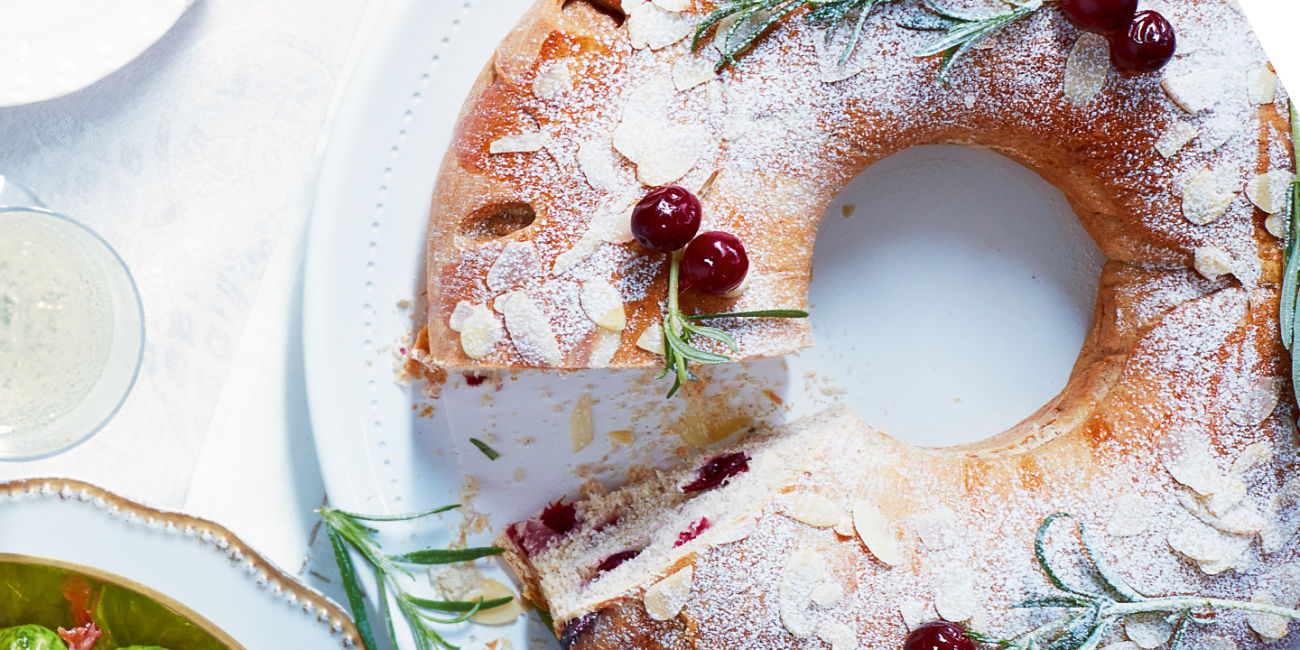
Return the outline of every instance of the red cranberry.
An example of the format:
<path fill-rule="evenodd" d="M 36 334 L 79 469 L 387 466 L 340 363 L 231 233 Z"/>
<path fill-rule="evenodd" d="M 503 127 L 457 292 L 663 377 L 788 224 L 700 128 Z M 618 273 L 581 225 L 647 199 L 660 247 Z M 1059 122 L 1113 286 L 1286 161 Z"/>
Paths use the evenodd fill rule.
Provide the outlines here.
<path fill-rule="evenodd" d="M 1087 31 L 1104 34 L 1116 31 L 1128 25 L 1137 12 L 1138 0 L 1062 0 L 1061 7 L 1064 14 L 1070 22 L 1079 28 Z"/>
<path fill-rule="evenodd" d="M 612 570 L 629 560 L 639 555 L 640 550 L 625 550 L 611 555 L 600 562 L 596 569 L 598 573 L 601 573 Z"/>
<path fill-rule="evenodd" d="M 747 255 L 739 238 L 726 232 L 710 231 L 701 234 L 689 243 L 682 255 L 681 270 L 683 281 L 687 286 L 711 295 L 720 296 L 730 293 L 740 286 L 746 276 L 749 265 Z"/>
<path fill-rule="evenodd" d="M 748 463 L 750 458 L 745 452 L 735 452 L 737 453 L 723 454 L 710 459 L 697 471 L 697 478 L 682 488 L 683 492 L 690 493 L 705 490 L 719 485 L 732 476 L 749 470 Z"/>
<path fill-rule="evenodd" d="M 549 528 L 557 534 L 565 534 L 571 531 L 577 524 L 576 509 L 573 504 L 565 504 L 562 499 L 547 506 L 539 516 L 540 520 Z"/>
<path fill-rule="evenodd" d="M 674 545 L 674 548 L 678 547 L 691 541 L 697 537 L 709 528 L 711 523 L 706 516 L 688 525 L 686 530 L 680 533 Z"/>
<path fill-rule="evenodd" d="M 922 625 L 913 630 L 907 637 L 903 646 L 903 650 L 976 650 L 976 644 L 965 632 L 961 627 L 944 621 L 933 621 Z"/>
<path fill-rule="evenodd" d="M 595 628 L 599 620 L 599 612 L 591 612 L 580 617 L 569 621 L 565 624 L 562 632 L 560 636 L 560 645 L 566 650 L 570 648 L 583 636 Z"/>
<path fill-rule="evenodd" d="M 676 186 L 664 186 L 652 190 L 640 200 L 633 210 L 631 218 L 631 230 L 636 240 L 645 247 L 658 252 L 672 252 L 688 244 L 697 233 L 701 220 L 701 206 L 699 201 L 689 190 Z"/>
<path fill-rule="evenodd" d="M 486 376 L 482 376 L 469 373 L 464 373 L 465 384 L 472 387 L 482 385 L 486 379 Z"/>
<path fill-rule="evenodd" d="M 1161 69 L 1171 60 L 1176 50 L 1176 34 L 1170 23 L 1160 13 L 1153 11 L 1142 11 L 1136 15 L 1128 27 L 1111 35 L 1110 40 L 1111 59 L 1115 66 L 1122 71 L 1138 73 L 1152 72 Z"/>

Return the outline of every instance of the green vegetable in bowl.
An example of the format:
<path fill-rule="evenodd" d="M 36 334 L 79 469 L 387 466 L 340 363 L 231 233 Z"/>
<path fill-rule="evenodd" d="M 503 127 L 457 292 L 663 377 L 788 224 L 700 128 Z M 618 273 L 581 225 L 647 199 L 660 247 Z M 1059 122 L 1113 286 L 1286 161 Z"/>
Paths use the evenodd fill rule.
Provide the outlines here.
<path fill-rule="evenodd" d="M 67 646 L 54 631 L 39 625 L 21 625 L 0 630 L 0 650 L 66 650 Z"/>

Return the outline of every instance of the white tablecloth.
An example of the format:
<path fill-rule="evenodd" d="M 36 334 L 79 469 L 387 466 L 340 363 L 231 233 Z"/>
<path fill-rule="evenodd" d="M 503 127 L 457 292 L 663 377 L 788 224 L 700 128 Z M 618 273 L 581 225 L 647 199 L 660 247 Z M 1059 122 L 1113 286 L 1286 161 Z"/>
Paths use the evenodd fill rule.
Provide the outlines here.
<path fill-rule="evenodd" d="M 146 349 L 139 379 L 119 414 L 93 439 L 67 453 L 34 463 L 0 463 L 0 479 L 66 475 L 95 483 L 134 500 L 219 521 L 282 567 L 344 601 L 332 582 L 330 553 L 318 553 L 320 567 L 308 561 L 317 509 L 326 499 L 311 438 L 303 385 L 298 310 L 304 235 L 328 110 L 359 27 L 374 9 L 361 0 L 199 0 L 161 41 L 129 66 L 83 91 L 48 102 L 0 111 L 0 173 L 28 186 L 48 207 L 79 219 L 103 235 L 127 262 L 139 286 L 146 316 Z"/>
<path fill-rule="evenodd" d="M 84 221 L 111 242 L 129 265 L 139 285 L 146 314 L 147 338 L 143 369 L 133 392 L 117 417 L 93 439 L 68 453 L 34 463 L 0 463 L 0 479 L 70 475 L 154 506 L 181 510 L 223 523 L 278 564 L 342 601 L 323 539 L 313 540 L 315 513 L 325 496 L 310 433 L 304 391 L 299 317 L 300 267 L 310 200 L 328 108 L 358 32 L 377 9 L 362 0 L 199 0 L 162 41 L 126 68 L 83 91 L 36 105 L 0 110 L 0 172 L 30 187 L 49 207 Z M 1289 33 L 1300 11 L 1285 0 L 1242 0 L 1289 86 L 1300 89 L 1300 46 Z"/>

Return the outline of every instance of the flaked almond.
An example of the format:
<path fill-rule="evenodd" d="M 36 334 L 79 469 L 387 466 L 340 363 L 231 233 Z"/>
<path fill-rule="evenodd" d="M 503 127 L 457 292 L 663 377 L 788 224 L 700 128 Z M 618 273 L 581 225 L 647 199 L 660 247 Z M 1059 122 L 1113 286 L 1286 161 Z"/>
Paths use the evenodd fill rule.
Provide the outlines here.
<path fill-rule="evenodd" d="M 853 507 L 853 524 L 859 538 L 874 557 L 882 563 L 891 567 L 901 565 L 905 559 L 905 554 L 901 544 L 889 524 L 874 503 L 868 500 L 860 500 Z"/>
<path fill-rule="evenodd" d="M 1281 616 L 1257 612 L 1248 612 L 1246 617 L 1249 626 L 1264 642 L 1272 642 L 1280 640 L 1288 635 L 1289 627 L 1289 619 Z M 1273 595 L 1267 592 L 1262 591 L 1255 594 L 1251 601 L 1258 603 L 1273 605 L 1277 604 L 1276 600 Z"/>
<path fill-rule="evenodd" d="M 512 241 L 507 244 L 495 259 L 487 274 L 486 281 L 489 289 L 495 292 L 499 292 L 522 285 L 527 282 L 541 277 L 543 273 L 538 252 L 532 241 Z"/>
<path fill-rule="evenodd" d="M 841 25 L 829 28 L 828 38 L 814 39 L 814 45 L 818 64 L 819 80 L 824 83 L 834 83 L 854 77 L 864 70 L 865 58 L 857 56 L 857 48 L 850 48 L 855 29 L 850 25 Z"/>
<path fill-rule="evenodd" d="M 848 626 L 837 621 L 824 621 L 818 626 L 817 635 L 818 639 L 829 645 L 831 650 L 858 650 L 858 641 L 856 632 Z"/>
<path fill-rule="evenodd" d="M 737 542 L 745 539 L 757 528 L 757 519 L 752 515 L 744 515 L 721 525 L 714 525 L 707 533 L 711 544 L 717 546 Z"/>
<path fill-rule="evenodd" d="M 778 589 L 778 608 L 782 623 L 791 634 L 799 638 L 812 636 L 816 628 L 816 621 L 812 614 L 811 610 L 814 605 L 813 594 L 818 587 L 829 580 L 829 574 L 821 557 L 817 552 L 807 548 L 800 548 L 791 554 L 783 570 Z"/>
<path fill-rule="evenodd" d="M 1203 450 L 1193 448 L 1182 449 L 1164 460 L 1165 468 L 1177 482 L 1193 490 L 1199 495 L 1209 495 L 1221 489 L 1224 478 L 1213 459 Z"/>
<path fill-rule="evenodd" d="M 1179 120 L 1172 123 L 1158 138 L 1155 145 L 1156 150 L 1165 158 L 1170 158 L 1200 134 L 1199 130 L 1194 124 Z"/>
<path fill-rule="evenodd" d="M 610 431 L 607 435 L 610 439 L 616 442 L 629 445 L 634 442 L 635 436 L 633 431 L 624 429 Z"/>
<path fill-rule="evenodd" d="M 1289 218 L 1283 213 L 1269 215 L 1265 220 L 1265 227 L 1268 232 L 1276 238 L 1282 240 L 1287 238 L 1289 227 Z"/>
<path fill-rule="evenodd" d="M 1246 195 L 1254 205 L 1267 214 L 1275 214 L 1284 210 L 1286 206 L 1288 193 L 1291 185 L 1295 178 L 1294 174 L 1288 171 L 1275 169 L 1263 174 L 1256 176 L 1246 183 L 1245 188 Z"/>
<path fill-rule="evenodd" d="M 681 12 L 691 8 L 691 0 L 651 0 L 656 6 L 665 11 L 674 12 Z"/>
<path fill-rule="evenodd" d="M 523 607 L 518 596 L 510 588 L 498 581 L 491 579 L 486 579 L 481 586 L 467 594 L 462 600 L 471 601 L 481 599 L 485 601 L 499 598 L 512 597 L 511 601 L 507 604 L 489 609 L 482 609 L 469 619 L 475 623 L 487 625 L 504 625 L 514 622 L 523 611 Z"/>
<path fill-rule="evenodd" d="M 1124 619 L 1124 632 L 1128 639 L 1144 650 L 1150 650 L 1161 646 L 1168 642 L 1174 631 L 1174 625 L 1169 621 L 1164 613 L 1152 612 L 1131 615 Z"/>
<path fill-rule="evenodd" d="M 489 355 L 502 335 L 502 328 L 496 316 L 484 305 L 475 305 L 462 301 L 457 306 L 449 320 L 449 324 L 452 329 L 459 332 L 462 350 L 470 358 L 480 360 Z"/>
<path fill-rule="evenodd" d="M 672 11 L 667 11 L 647 0 L 623 0 L 622 8 L 627 17 L 626 22 L 628 37 L 633 48 L 658 50 L 678 42 L 695 31 L 695 21 L 692 16 Z"/>
<path fill-rule="evenodd" d="M 1250 71 L 1247 78 L 1247 91 L 1251 102 L 1257 105 L 1271 104 L 1275 101 L 1278 77 L 1274 72 L 1265 67 Z"/>
<path fill-rule="evenodd" d="M 693 583 L 693 566 L 688 565 L 647 588 L 644 597 L 644 602 L 647 612 L 652 619 L 659 621 L 670 620 L 679 614 L 689 599 Z"/>
<path fill-rule="evenodd" d="M 827 580 L 817 584 L 814 588 L 811 595 L 811 599 L 814 604 L 823 607 L 831 607 L 843 600 L 844 594 L 843 586 L 839 583 L 831 580 Z"/>
<path fill-rule="evenodd" d="M 545 147 L 547 140 L 545 134 L 538 132 L 526 132 L 522 133 L 504 136 L 490 143 L 489 148 L 489 153 L 494 154 L 536 152 Z"/>
<path fill-rule="evenodd" d="M 716 55 L 711 55 L 711 48 L 706 55 L 686 53 L 674 62 L 672 69 L 672 77 L 675 88 L 679 91 L 684 91 L 712 80 L 717 76 L 715 71 Z"/>
<path fill-rule="evenodd" d="M 592 442 L 594 435 L 594 428 L 591 410 L 592 400 L 589 393 L 584 393 L 576 403 L 570 415 L 570 440 L 573 453 L 580 451 Z"/>
<path fill-rule="evenodd" d="M 1266 523 L 1265 518 L 1249 506 L 1239 505 L 1219 514 L 1212 512 L 1206 503 L 1212 497 L 1202 497 L 1187 489 L 1178 489 L 1175 493 L 1177 500 L 1187 511 L 1201 521 L 1224 533 L 1235 535 L 1253 535 L 1262 531 Z"/>
<path fill-rule="evenodd" d="M 1182 212 L 1189 222 L 1199 225 L 1205 225 L 1213 222 L 1222 217 L 1237 194 L 1227 189 L 1221 175 L 1210 170 L 1203 170 L 1189 179 L 1183 190 Z"/>
<path fill-rule="evenodd" d="M 1211 108 L 1221 100 L 1226 84 L 1222 83 L 1221 75 L 1209 70 L 1200 69 L 1177 76 L 1167 76 L 1162 80 L 1161 85 L 1168 97 L 1186 113 L 1193 114 Z"/>
<path fill-rule="evenodd" d="M 933 588 L 935 608 L 940 617 L 948 622 L 961 623 L 969 620 L 975 615 L 978 605 L 974 588 L 969 575 L 964 571 L 944 570 L 935 582 Z"/>
<path fill-rule="evenodd" d="M 958 540 L 956 515 L 950 508 L 941 507 L 914 516 L 912 522 L 923 543 L 931 550 L 942 550 L 952 547 Z"/>
<path fill-rule="evenodd" d="M 1131 494 L 1127 494 L 1118 498 L 1107 522 L 1107 532 L 1113 537 L 1126 537 L 1139 535 L 1143 533 L 1149 528 L 1152 514 L 1152 508 L 1146 500 L 1139 496 Z"/>
<path fill-rule="evenodd" d="M 573 88 L 573 75 L 572 64 L 569 59 L 562 59 L 542 68 L 534 79 L 532 86 L 533 94 L 540 99 L 549 100 L 567 93 Z"/>
<path fill-rule="evenodd" d="M 1170 531 L 1167 541 L 1172 549 L 1196 562 L 1229 567 L 1235 567 L 1249 548 L 1250 538 L 1228 535 L 1198 521 L 1188 521 Z"/>
<path fill-rule="evenodd" d="M 1101 35 L 1084 32 L 1075 43 L 1066 61 L 1064 76 L 1064 91 L 1067 101 L 1079 107 L 1086 107 L 1099 94 L 1104 86 L 1111 67 L 1108 41 Z"/>
<path fill-rule="evenodd" d="M 588 365 L 593 368 L 605 368 L 609 366 L 621 345 L 621 333 L 598 328 L 590 351 Z"/>
<path fill-rule="evenodd" d="M 592 256 L 603 243 L 625 243 L 633 240 L 630 225 L 630 215 L 634 202 L 631 198 L 616 196 L 602 201 L 596 209 L 586 230 L 577 242 L 568 250 L 560 254 L 556 259 L 551 270 L 552 274 L 558 276 Z"/>
<path fill-rule="evenodd" d="M 585 313 L 595 324 L 604 329 L 617 332 L 623 330 L 626 324 L 626 317 L 622 298 L 617 288 L 607 281 L 599 280 L 592 280 L 582 284 L 580 295 L 580 303 Z"/>
<path fill-rule="evenodd" d="M 1211 494 L 1201 497 L 1208 511 L 1216 517 L 1220 517 L 1230 510 L 1236 507 L 1246 498 L 1246 485 L 1238 478 L 1230 476 L 1221 477 L 1219 486 Z"/>
<path fill-rule="evenodd" d="M 541 310 L 527 294 L 518 291 L 508 293 L 496 300 L 494 304 L 504 317 L 506 329 L 521 356 L 530 362 L 548 366 L 559 366 L 561 359 L 559 345 L 549 321 Z"/>
<path fill-rule="evenodd" d="M 1101 650 L 1140 650 L 1140 647 L 1135 643 L 1131 641 L 1122 641 L 1120 642 L 1112 643 L 1102 647 Z"/>
<path fill-rule="evenodd" d="M 663 330 L 661 325 L 657 322 L 649 325 L 640 335 L 636 341 L 636 346 L 649 352 L 660 355 L 664 354 Z"/>
<path fill-rule="evenodd" d="M 927 622 L 934 620 L 937 616 L 932 611 L 931 607 L 926 601 L 914 599 L 906 599 L 899 602 L 898 607 L 899 612 L 905 626 L 909 631 L 914 629 Z"/>
<path fill-rule="evenodd" d="M 1204 637 L 1197 642 L 1197 650 L 1238 650 L 1238 646 L 1236 642 L 1223 636 L 1215 635 Z"/>
<path fill-rule="evenodd" d="M 685 123 L 668 117 L 668 108 L 680 102 L 675 99 L 676 88 L 669 77 L 660 75 L 639 86 L 630 94 L 620 122 L 613 134 L 613 147 L 637 166 L 637 177 L 644 185 L 657 186 L 669 184 L 685 176 L 712 143 L 709 130 L 701 123 Z"/>
<path fill-rule="evenodd" d="M 1247 446 L 1232 463 L 1229 472 L 1231 476 L 1241 479 L 1272 464 L 1274 456 L 1273 445 L 1268 441 L 1260 441 Z"/>
<path fill-rule="evenodd" d="M 808 492 L 793 492 L 779 495 L 777 499 L 778 504 L 786 515 L 796 520 L 817 528 L 825 528 L 834 526 L 840 519 L 843 511 L 831 500 L 819 494 Z"/>
<path fill-rule="evenodd" d="M 609 137 L 600 136 L 580 142 L 577 154 L 578 165 L 589 185 L 596 189 L 605 190 L 614 190 L 618 188 L 619 181 L 615 166 L 617 159 Z"/>
<path fill-rule="evenodd" d="M 1221 276 L 1233 273 L 1233 261 L 1230 255 L 1220 248 L 1212 246 L 1205 246 L 1194 249 L 1194 267 L 1197 272 L 1207 279 L 1216 280 Z"/>

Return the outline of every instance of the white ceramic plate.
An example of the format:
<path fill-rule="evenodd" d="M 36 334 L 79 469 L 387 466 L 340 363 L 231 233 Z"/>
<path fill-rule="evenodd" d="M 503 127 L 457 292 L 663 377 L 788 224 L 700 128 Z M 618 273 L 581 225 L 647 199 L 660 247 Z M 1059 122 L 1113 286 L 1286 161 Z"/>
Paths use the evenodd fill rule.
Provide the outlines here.
<path fill-rule="evenodd" d="M 54 98 L 82 89 L 112 73 L 134 59 L 163 36 L 194 0 L 16 0 L 0 0 L 0 107 L 20 105 Z"/>
<path fill-rule="evenodd" d="M 244 648 L 342 648 L 355 643 L 356 631 L 345 612 L 326 597 L 297 582 L 256 553 L 227 530 L 210 522 L 140 506 L 91 485 L 63 479 L 35 479 L 0 484 L 0 552 L 84 566 L 132 581 L 182 604 L 224 632 Z"/>
<path fill-rule="evenodd" d="M 304 336 L 308 389 L 315 440 L 329 496 L 335 507 L 378 513 L 406 512 L 467 499 L 474 510 L 489 515 L 487 530 L 471 536 L 471 543 L 488 543 L 500 527 L 577 488 L 588 476 L 620 484 L 629 465 L 664 463 L 683 442 L 672 433 L 693 414 L 731 412 L 748 421 L 781 422 L 843 398 L 871 423 L 923 445 L 957 444 L 993 435 L 1033 412 L 1063 386 L 1091 316 L 1101 258 L 1058 191 L 1024 168 L 992 153 L 952 146 L 911 150 L 878 164 L 844 191 L 830 211 L 819 238 L 812 295 L 816 347 L 788 358 L 709 370 L 711 399 L 664 401 L 665 384 L 643 371 L 523 372 L 473 387 L 454 376 L 437 401 L 425 403 L 417 389 L 394 381 L 400 349 L 412 328 L 422 285 L 426 219 L 434 180 L 463 99 L 494 48 L 531 0 L 392 1 L 383 9 L 346 82 L 331 128 L 314 208 L 305 273 Z M 504 628 L 464 627 L 448 637 L 473 647 L 501 637 L 522 648 L 546 643 L 547 633 L 533 617 Z M 569 413 L 582 394 L 592 395 L 596 440 L 578 454 L 570 450 Z M 491 462 L 467 442 L 471 436 L 487 439 L 503 456 Z M 604 434 L 617 428 L 636 431 L 636 444 L 619 446 Z M 445 545 L 455 536 L 451 532 L 414 539 L 420 545 Z M 841 216 L 845 205 L 857 206 L 852 219 Z"/>

